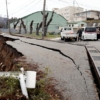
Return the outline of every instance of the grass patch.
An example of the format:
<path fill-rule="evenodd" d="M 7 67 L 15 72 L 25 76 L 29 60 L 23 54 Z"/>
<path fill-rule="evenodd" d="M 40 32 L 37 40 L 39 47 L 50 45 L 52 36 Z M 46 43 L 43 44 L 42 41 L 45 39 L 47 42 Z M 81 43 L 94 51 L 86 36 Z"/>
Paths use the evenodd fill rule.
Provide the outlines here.
<path fill-rule="evenodd" d="M 54 90 L 54 88 L 55 84 L 50 83 L 52 82 L 52 79 L 48 78 L 47 76 L 49 69 L 48 71 L 48 67 L 47 69 L 46 67 L 44 72 L 39 71 L 37 74 L 38 74 L 37 77 L 36 88 L 34 89 L 26 89 L 28 90 L 29 100 L 61 100 L 60 97 L 59 95 L 58 97 L 57 91 Z M 11 77 L 10 75 L 10 77 L 6 77 L 2 76 L 1 78 L 0 76 L 0 100 L 27 100 L 27 99 L 22 93 L 19 80 Z"/>
<path fill-rule="evenodd" d="M 40 32 L 39 35 L 36 35 L 36 33 L 28 34 L 30 33 L 26 34 L 18 34 L 20 35 L 27 36 L 25 37 L 30 37 L 38 39 L 42 39 L 42 34 Z M 50 39 L 60 37 L 60 34 L 53 34 L 47 33 L 47 34 L 46 38 L 44 35 L 44 39 Z"/>

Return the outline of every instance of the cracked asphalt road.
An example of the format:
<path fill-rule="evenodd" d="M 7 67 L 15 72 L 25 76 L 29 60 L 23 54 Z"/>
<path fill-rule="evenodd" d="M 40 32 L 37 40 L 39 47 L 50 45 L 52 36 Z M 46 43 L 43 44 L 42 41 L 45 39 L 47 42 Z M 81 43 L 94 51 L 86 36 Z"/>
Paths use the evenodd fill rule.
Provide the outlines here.
<path fill-rule="evenodd" d="M 9 36 L 10 37 L 19 39 L 12 42 L 11 41 L 7 41 L 7 43 L 15 48 L 20 52 L 27 57 L 27 61 L 31 63 L 36 63 L 38 64 L 40 69 L 43 70 L 44 70 L 45 67 L 47 67 L 51 70 L 49 74 L 50 77 L 54 77 L 57 80 L 58 84 L 56 87 L 62 94 L 64 98 L 63 100 L 66 100 L 67 97 L 70 97 L 70 100 L 99 100 L 97 94 L 95 85 L 93 82 L 93 78 L 91 74 L 90 68 L 87 55 L 84 46 L 71 45 L 66 43 L 66 44 L 47 41 L 38 40 L 25 38 L 17 37 L 13 36 Z M 64 56 L 60 53 L 56 51 L 55 51 L 48 48 L 53 48 L 59 50 L 64 54 L 68 57 L 66 57 Z M 72 60 L 68 58 L 69 57 L 70 57 L 75 61 L 76 65 L 74 64 Z M 8 35 L 4 35 L 6 36 L 8 37 Z"/>

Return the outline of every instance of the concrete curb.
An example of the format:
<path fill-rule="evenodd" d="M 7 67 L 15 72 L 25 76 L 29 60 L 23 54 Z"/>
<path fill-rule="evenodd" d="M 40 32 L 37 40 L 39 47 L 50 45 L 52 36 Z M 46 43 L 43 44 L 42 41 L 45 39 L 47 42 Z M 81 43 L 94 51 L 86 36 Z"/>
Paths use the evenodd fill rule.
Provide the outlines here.
<path fill-rule="evenodd" d="M 90 61 L 90 63 L 92 66 L 91 67 L 93 68 L 94 72 L 93 74 L 95 74 L 99 87 L 100 89 L 100 52 L 93 46 L 87 45 L 86 48 Z"/>

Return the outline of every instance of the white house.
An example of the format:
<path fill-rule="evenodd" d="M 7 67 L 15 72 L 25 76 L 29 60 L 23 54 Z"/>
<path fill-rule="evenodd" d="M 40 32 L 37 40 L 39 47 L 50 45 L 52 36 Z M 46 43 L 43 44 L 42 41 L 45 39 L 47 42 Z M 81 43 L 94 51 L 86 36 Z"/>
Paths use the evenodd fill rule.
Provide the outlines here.
<path fill-rule="evenodd" d="M 75 22 L 80 21 L 84 21 L 88 19 L 99 19 L 100 17 L 100 11 L 93 10 L 89 10 L 87 11 L 79 12 L 74 14 L 74 20 Z"/>

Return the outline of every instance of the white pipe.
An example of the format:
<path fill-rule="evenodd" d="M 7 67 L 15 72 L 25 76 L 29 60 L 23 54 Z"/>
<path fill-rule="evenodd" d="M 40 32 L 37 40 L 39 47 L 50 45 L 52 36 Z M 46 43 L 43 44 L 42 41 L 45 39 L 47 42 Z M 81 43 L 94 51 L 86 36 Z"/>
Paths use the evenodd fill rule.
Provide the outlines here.
<path fill-rule="evenodd" d="M 25 82 L 23 74 L 19 74 L 19 79 L 21 88 L 23 95 L 25 95 L 28 99 L 28 95 Z"/>

